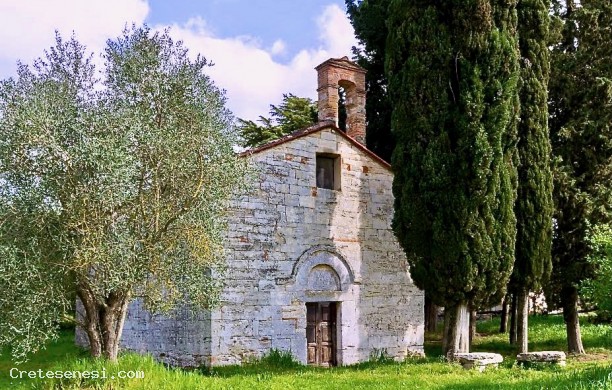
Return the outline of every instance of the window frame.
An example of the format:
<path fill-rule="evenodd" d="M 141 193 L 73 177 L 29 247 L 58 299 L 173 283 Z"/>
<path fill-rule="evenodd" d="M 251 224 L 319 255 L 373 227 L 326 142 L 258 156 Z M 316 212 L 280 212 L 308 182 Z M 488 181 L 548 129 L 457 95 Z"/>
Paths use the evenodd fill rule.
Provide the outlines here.
<path fill-rule="evenodd" d="M 316 153 L 315 164 L 315 184 L 318 189 L 322 189 L 334 191 L 341 191 L 341 158 L 339 154 L 320 152 L 322 153 Z M 320 185 L 319 176 L 320 159 L 327 159 L 332 161 L 332 171 L 331 169 L 332 179 L 331 188 Z"/>

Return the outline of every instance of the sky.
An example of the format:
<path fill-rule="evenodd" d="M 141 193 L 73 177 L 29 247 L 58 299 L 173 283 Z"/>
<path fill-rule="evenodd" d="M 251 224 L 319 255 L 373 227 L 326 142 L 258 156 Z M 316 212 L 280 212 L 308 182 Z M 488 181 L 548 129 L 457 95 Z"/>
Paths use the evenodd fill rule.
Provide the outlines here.
<path fill-rule="evenodd" d="M 78 40 L 95 53 L 101 53 L 107 39 L 118 37 L 125 26 L 146 24 L 158 31 L 169 27 L 173 38 L 182 40 L 193 55 L 200 53 L 216 65 L 207 71 L 217 86 L 226 91 L 228 106 L 238 118 L 253 119 L 268 114 L 270 104 L 281 103 L 283 92 L 316 99 L 316 73 L 313 68 L 327 59 L 351 55 L 351 47 L 357 44 L 352 27 L 346 16 L 344 0 L 0 0 L 0 78 L 15 76 L 17 60 L 29 64 L 53 44 L 55 29 L 67 38 L 74 32 Z"/>

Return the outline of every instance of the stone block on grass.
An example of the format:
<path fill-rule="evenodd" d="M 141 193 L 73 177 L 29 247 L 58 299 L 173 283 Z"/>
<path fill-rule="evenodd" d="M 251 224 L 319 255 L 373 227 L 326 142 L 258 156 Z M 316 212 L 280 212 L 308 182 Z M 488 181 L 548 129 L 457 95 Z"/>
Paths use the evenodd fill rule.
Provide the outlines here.
<path fill-rule="evenodd" d="M 517 355 L 517 364 L 526 366 L 536 364 L 549 364 L 561 366 L 565 366 L 566 362 L 566 354 L 561 351 L 539 351 L 537 352 L 532 352 L 522 353 Z"/>
<path fill-rule="evenodd" d="M 492 368 L 497 368 L 499 364 L 503 361 L 502 355 L 495 353 L 478 352 L 474 353 L 458 353 L 453 356 L 462 365 L 464 369 L 476 369 L 482 373 L 487 367 Z"/>

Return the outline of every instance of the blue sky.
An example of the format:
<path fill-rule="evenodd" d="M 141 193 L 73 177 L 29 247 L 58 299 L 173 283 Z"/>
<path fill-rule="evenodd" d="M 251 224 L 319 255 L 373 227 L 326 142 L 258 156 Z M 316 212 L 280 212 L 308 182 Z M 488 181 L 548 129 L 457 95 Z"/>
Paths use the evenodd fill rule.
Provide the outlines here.
<path fill-rule="evenodd" d="M 201 15 L 207 22 L 215 35 L 228 37 L 246 35 L 257 37 L 265 47 L 271 47 L 275 41 L 282 39 L 286 44 L 286 54 L 278 57 L 288 60 L 302 48 L 314 47 L 318 44 L 317 35 L 313 33 L 312 29 L 315 19 L 324 12 L 324 8 L 335 3 L 343 10 L 345 9 L 343 0 L 221 0 L 196 1 L 186 0 L 155 0 L 149 2 L 151 11 L 147 18 L 148 23 L 157 24 L 186 21 L 194 15 Z"/>
<path fill-rule="evenodd" d="M 14 75 L 17 59 L 29 63 L 53 43 L 53 33 L 57 28 L 64 36 L 75 32 L 78 39 L 94 52 L 99 52 L 108 38 L 116 37 L 127 23 L 147 24 L 156 29 L 171 28 L 171 33 L 175 38 L 183 40 L 192 53 L 201 53 L 216 64 L 209 73 L 218 86 L 227 91 L 228 105 L 237 116 L 252 119 L 267 113 L 269 104 L 280 102 L 283 93 L 291 92 L 300 96 L 316 97 L 316 75 L 313 67 L 329 58 L 350 55 L 350 47 L 356 44 L 352 28 L 346 17 L 344 0 L 26 0 L 1 0 L 0 8 L 0 78 Z"/>

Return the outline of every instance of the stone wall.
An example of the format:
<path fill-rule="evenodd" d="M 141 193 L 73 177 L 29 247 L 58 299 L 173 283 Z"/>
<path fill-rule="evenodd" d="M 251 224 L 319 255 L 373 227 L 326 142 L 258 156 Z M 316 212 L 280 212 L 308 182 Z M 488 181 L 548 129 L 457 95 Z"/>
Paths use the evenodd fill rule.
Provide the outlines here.
<path fill-rule="evenodd" d="M 206 366 L 210 365 L 211 347 L 211 321 L 209 312 L 195 313 L 180 308 L 169 316 L 155 315 L 146 310 L 140 300 L 136 300 L 129 305 L 121 340 L 121 349 L 141 353 L 149 353 L 158 360 L 173 366 L 193 367 Z M 83 347 L 88 347 L 87 334 L 78 326 L 76 332 L 76 344 Z M 76 308 L 78 318 L 84 318 L 84 309 L 78 298 Z"/>
<path fill-rule="evenodd" d="M 170 316 L 153 315 L 144 308 L 140 301 L 135 301 L 129 307 L 123 332 L 122 347 L 136 352 L 152 354 L 156 359 L 174 366 L 181 366 L 196 367 L 210 364 L 211 344 L 211 321 L 209 312 L 193 313 L 182 308 Z"/>

